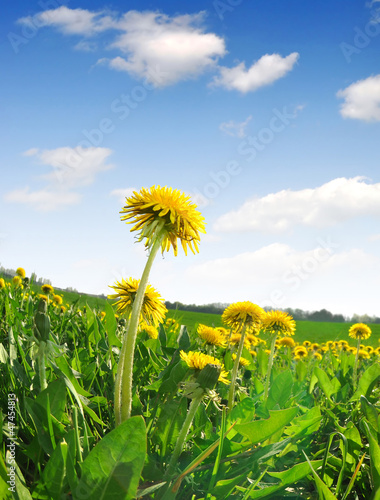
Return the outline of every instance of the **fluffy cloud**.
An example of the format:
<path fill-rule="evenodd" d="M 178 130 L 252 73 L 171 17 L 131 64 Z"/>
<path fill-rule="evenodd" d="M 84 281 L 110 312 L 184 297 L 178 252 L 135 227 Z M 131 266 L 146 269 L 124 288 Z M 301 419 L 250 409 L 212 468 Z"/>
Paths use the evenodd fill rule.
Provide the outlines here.
<path fill-rule="evenodd" d="M 87 10 L 79 8 L 75 9 L 71 9 L 65 6 L 61 6 L 56 9 L 47 10 L 39 13 L 33 16 L 28 16 L 18 20 L 18 24 L 29 25 L 35 28 L 47 26 L 52 26 L 58 28 L 62 33 L 67 34 L 82 35 L 91 36 L 106 30 L 117 27 L 117 21 L 111 16 L 105 14 L 104 11 L 96 12 L 91 12 Z"/>
<path fill-rule="evenodd" d="M 298 53 L 294 52 L 284 58 L 278 54 L 267 54 L 263 56 L 247 70 L 244 61 L 232 68 L 223 67 L 219 67 L 220 75 L 213 78 L 212 86 L 220 86 L 230 90 L 236 90 L 245 93 L 259 89 L 260 87 L 268 85 L 285 76 L 288 72 L 292 70 L 299 57 Z"/>
<path fill-rule="evenodd" d="M 372 121 L 380 121 L 380 75 L 375 75 L 363 80 L 360 80 L 352 84 L 346 88 L 338 91 L 337 96 L 340 98 L 345 99 L 340 109 L 341 115 L 345 118 L 357 119 L 369 122 Z"/>
<path fill-rule="evenodd" d="M 202 25 L 204 18 L 204 11 L 197 14 L 170 16 L 156 12 L 146 12 L 130 11 L 119 17 L 114 14 L 107 14 L 103 11 L 93 12 L 83 9 L 73 9 L 64 6 L 19 19 L 19 23 L 39 28 L 45 26 L 55 27 L 64 34 L 90 37 L 111 29 L 117 35 L 108 48 L 117 49 L 123 54 L 109 60 L 102 57 L 97 63 L 107 62 L 110 68 L 127 72 L 138 78 L 145 79 L 158 88 L 197 76 L 207 69 L 216 65 L 218 58 L 226 54 L 224 39 L 213 33 L 207 33 Z M 78 50 L 94 51 L 97 46 L 85 39 L 74 46 Z"/>
<path fill-rule="evenodd" d="M 226 52 L 224 40 L 213 33 L 205 33 L 201 25 L 204 17 L 203 13 L 192 15 L 183 15 L 172 17 L 160 13 L 130 11 L 125 14 L 119 24 L 119 28 L 124 30 L 110 47 L 117 48 L 123 53 L 128 54 L 126 58 L 117 57 L 110 62 L 111 67 L 128 72 L 145 79 L 157 86 L 165 86 L 200 74 L 206 69 L 215 65 L 217 58 L 223 56 Z"/>
<path fill-rule="evenodd" d="M 337 242 L 327 238 L 318 240 L 313 249 L 302 251 L 293 248 L 288 245 L 276 243 L 266 246 L 255 251 L 238 254 L 231 257 L 205 261 L 201 264 L 191 266 L 186 272 L 186 280 L 190 294 L 198 285 L 198 303 L 204 303 L 211 295 L 215 301 L 230 303 L 235 301 L 250 300 L 262 306 L 278 307 L 298 307 L 308 310 L 325 308 L 333 312 L 351 315 L 356 312 L 373 314 L 379 310 L 376 291 L 379 287 L 380 259 L 359 249 L 342 250 Z M 369 292 L 364 298 L 358 290 L 357 294 L 351 285 L 356 281 L 364 284 Z M 186 302 L 186 297 L 179 296 L 176 300 Z M 374 293 L 373 299 L 367 300 Z M 199 290 L 199 283 L 203 284 Z"/>
<path fill-rule="evenodd" d="M 80 202 L 82 196 L 76 191 L 82 187 L 93 183 L 98 173 L 109 170 L 113 166 L 107 163 L 107 158 L 112 153 L 111 149 L 96 147 L 84 148 L 78 147 L 74 148 L 63 147 L 50 150 L 40 150 L 33 148 L 24 152 L 24 156 L 30 157 L 35 156 L 40 164 L 50 167 L 50 171 L 39 178 L 47 184 L 41 189 L 33 191 L 28 187 L 12 191 L 6 194 L 4 198 L 6 202 L 26 204 L 39 211 L 51 211 L 63 208 Z"/>
<path fill-rule="evenodd" d="M 315 227 L 327 227 L 357 216 L 370 215 L 380 216 L 380 184 L 370 184 L 365 182 L 363 177 L 348 178 L 338 178 L 314 189 L 305 189 L 297 191 L 285 190 L 269 194 L 261 198 L 255 198 L 247 201 L 237 210 L 225 214 L 216 221 L 215 228 L 220 231 L 244 231 L 283 232 L 296 225 L 301 225 Z"/>
<path fill-rule="evenodd" d="M 242 122 L 236 122 L 232 120 L 228 122 L 224 122 L 220 124 L 219 129 L 226 134 L 231 136 L 234 137 L 242 138 L 246 136 L 246 128 L 248 124 L 251 120 L 253 116 L 249 115 L 246 120 Z"/>

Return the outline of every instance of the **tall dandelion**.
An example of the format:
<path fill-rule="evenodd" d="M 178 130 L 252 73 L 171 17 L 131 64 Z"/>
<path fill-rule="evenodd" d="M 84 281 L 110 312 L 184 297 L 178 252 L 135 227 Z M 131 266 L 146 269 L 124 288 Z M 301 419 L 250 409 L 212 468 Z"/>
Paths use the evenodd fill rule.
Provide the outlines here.
<path fill-rule="evenodd" d="M 366 324 L 360 323 L 356 323 L 350 327 L 349 332 L 349 336 L 354 339 L 357 339 L 357 347 L 356 349 L 355 360 L 353 378 L 353 385 L 356 390 L 357 383 L 357 374 L 358 362 L 360 349 L 361 339 L 368 339 L 371 335 L 372 331 Z"/>
<path fill-rule="evenodd" d="M 232 304 L 226 308 L 222 315 L 222 321 L 228 326 L 240 333 L 240 337 L 236 356 L 231 377 L 231 382 L 228 399 L 228 406 L 231 411 L 234 402 L 235 390 L 235 385 L 240 360 L 244 345 L 246 328 L 260 329 L 261 321 L 265 313 L 263 309 L 257 305 L 247 301 L 244 302 L 237 302 Z"/>
<path fill-rule="evenodd" d="M 262 320 L 262 328 L 264 332 L 269 334 L 271 343 L 268 366 L 264 389 L 264 403 L 266 400 L 268 395 L 270 379 L 273 362 L 276 340 L 279 335 L 289 336 L 294 334 L 296 324 L 292 317 L 288 314 L 282 311 L 275 310 L 266 312 Z"/>
<path fill-rule="evenodd" d="M 190 197 L 178 190 L 167 187 L 154 186 L 149 189 L 143 188 L 138 192 L 134 191 L 132 196 L 126 199 L 126 203 L 121 212 L 121 220 L 134 225 L 130 231 L 138 231 L 137 241 L 145 241 L 145 245 L 149 250 L 149 255 L 132 306 L 129 323 L 122 347 L 115 386 L 115 413 L 117 425 L 130 417 L 132 400 L 132 379 L 134 350 L 141 309 L 150 271 L 155 257 L 160 248 L 162 252 L 169 251 L 172 246 L 175 257 L 178 252 L 178 239 L 186 255 L 189 248 L 193 253 L 198 252 L 198 246 L 200 239 L 199 233 L 205 233 L 204 219 L 196 209 L 196 205 L 190 201 Z"/>

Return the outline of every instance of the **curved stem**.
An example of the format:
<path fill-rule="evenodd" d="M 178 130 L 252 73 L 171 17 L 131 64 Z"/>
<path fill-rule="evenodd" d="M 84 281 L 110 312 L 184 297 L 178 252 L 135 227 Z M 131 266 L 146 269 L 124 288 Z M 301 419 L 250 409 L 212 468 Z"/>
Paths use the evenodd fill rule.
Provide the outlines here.
<path fill-rule="evenodd" d="M 40 383 L 41 391 L 42 391 L 47 388 L 46 376 L 45 361 L 45 342 L 41 340 L 39 344 L 38 353 L 38 364 Z"/>
<path fill-rule="evenodd" d="M 240 340 L 236 357 L 233 368 L 229 393 L 228 400 L 228 405 L 229 411 L 231 411 L 234 400 L 235 392 L 235 385 L 240 359 L 244 345 L 245 333 L 246 329 L 246 325 L 245 324 L 242 330 L 242 331 Z"/>
<path fill-rule="evenodd" d="M 273 335 L 272 339 L 271 340 L 271 346 L 268 365 L 267 373 L 265 382 L 264 393 L 264 402 L 265 402 L 268 396 L 269 387 L 271 372 L 273 364 L 274 353 L 275 349 L 275 344 L 277 336 L 278 335 Z"/>
<path fill-rule="evenodd" d="M 353 380 L 353 385 L 355 391 L 357 384 L 357 375 L 358 361 L 360 346 L 361 338 L 360 334 L 357 340 L 357 347 L 356 351 L 354 367 Z"/>
<path fill-rule="evenodd" d="M 122 348 L 120 355 L 117 373 L 115 381 L 115 415 L 116 425 L 119 425 L 130 417 L 132 405 L 132 390 L 133 368 L 134 353 L 137 331 L 146 288 L 148 281 L 150 271 L 155 257 L 161 245 L 165 233 L 161 227 L 156 240 L 152 246 L 139 285 L 133 304 L 131 315 L 127 331 L 124 338 Z"/>
<path fill-rule="evenodd" d="M 195 396 L 190 405 L 187 415 L 177 439 L 176 445 L 173 452 L 171 459 L 169 463 L 168 468 L 165 474 L 165 478 L 169 478 L 173 472 L 175 466 L 181 453 L 183 446 L 185 440 L 195 415 L 198 408 L 203 398 L 204 392 L 202 391 L 196 396 Z"/>

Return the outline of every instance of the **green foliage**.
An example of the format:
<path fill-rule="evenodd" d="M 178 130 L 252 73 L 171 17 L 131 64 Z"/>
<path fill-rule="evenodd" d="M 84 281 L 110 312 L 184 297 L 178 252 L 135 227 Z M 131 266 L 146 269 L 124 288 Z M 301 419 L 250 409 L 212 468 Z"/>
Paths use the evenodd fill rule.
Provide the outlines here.
<path fill-rule="evenodd" d="M 110 302 L 102 301 L 96 308 L 90 299 L 69 301 L 64 293 L 64 312 L 49 299 L 46 310 L 38 310 L 39 298 L 28 289 L 9 288 L 0 291 L 0 409 L 0 498 L 39 499 L 152 499 L 211 500 L 263 498 L 317 499 L 377 498 L 380 487 L 380 383 L 379 357 L 376 352 L 359 361 L 357 389 L 353 388 L 354 355 L 341 349 L 313 347 L 305 358 L 297 360 L 290 348 L 276 347 L 268 398 L 264 401 L 264 384 L 268 366 L 268 346 L 261 344 L 243 351 L 248 366 L 239 366 L 233 409 L 224 406 L 230 388 L 219 382 L 214 386 L 194 377 L 197 373 L 181 360 L 180 351 L 196 351 L 216 357 L 228 372 L 231 368 L 236 347 L 230 345 L 224 348 L 205 344 L 196 333 L 197 323 L 221 327 L 220 316 L 213 314 L 169 311 L 169 318 L 175 314 L 181 325 L 160 325 L 158 339 L 152 339 L 144 330 L 138 334 L 135 354 L 132 418 L 115 428 L 113 407 L 115 378 L 126 321 L 116 316 Z M 348 341 L 348 324 L 298 322 L 295 341 L 333 341 L 340 338 Z M 187 415 L 191 399 L 202 390 L 203 399 L 196 411 L 179 456 L 168 474 L 168 466 Z M 40 349 L 43 344 L 45 389 L 41 390 Z M 373 327 L 372 345 L 376 346 L 379 332 Z M 16 440 L 14 457 L 9 448 L 14 436 Z M 8 489 L 11 470 L 15 492 Z"/>

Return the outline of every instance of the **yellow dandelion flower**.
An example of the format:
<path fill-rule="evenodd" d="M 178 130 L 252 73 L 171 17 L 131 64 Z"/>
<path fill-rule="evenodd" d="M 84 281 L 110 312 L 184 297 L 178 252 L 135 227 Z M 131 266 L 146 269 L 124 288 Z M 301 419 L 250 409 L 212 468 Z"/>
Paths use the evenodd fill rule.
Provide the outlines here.
<path fill-rule="evenodd" d="M 313 344 L 309 347 L 314 351 L 318 351 L 320 349 L 320 345 L 317 343 L 311 343 Z"/>
<path fill-rule="evenodd" d="M 263 309 L 257 305 L 252 303 L 253 302 L 245 301 L 243 302 L 237 302 L 232 304 L 226 308 L 222 315 L 222 320 L 224 323 L 232 328 L 241 329 L 245 325 L 249 327 L 255 326 L 255 327 L 260 325 L 265 313 Z"/>
<path fill-rule="evenodd" d="M 290 337 L 286 336 L 281 338 L 277 341 L 280 346 L 289 347 L 293 348 L 296 344 L 292 337 Z"/>
<path fill-rule="evenodd" d="M 359 349 L 358 353 L 358 357 L 361 359 L 370 359 L 370 355 L 367 351 L 363 349 Z"/>
<path fill-rule="evenodd" d="M 352 325 L 349 330 L 349 335 L 351 338 L 358 339 L 358 338 L 363 339 L 368 339 L 371 335 L 371 329 L 365 324 L 361 323 L 357 323 L 357 324 Z"/>
<path fill-rule="evenodd" d="M 257 357 L 257 352 L 253 350 L 248 351 L 250 352 L 251 356 L 256 357 Z"/>
<path fill-rule="evenodd" d="M 62 296 L 55 294 L 53 296 L 53 302 L 58 305 L 61 305 L 63 303 L 63 299 Z"/>
<path fill-rule="evenodd" d="M 157 325 L 162 322 L 167 312 L 164 300 L 156 290 L 148 283 L 145 292 L 140 317 L 140 321 L 144 321 L 150 324 Z M 110 299 L 118 299 L 116 304 L 117 312 L 122 313 L 126 312 L 129 314 L 131 309 L 139 286 L 140 280 L 129 278 L 125 281 L 123 278 L 121 282 L 116 282 L 114 286 L 109 286 L 118 293 L 107 296 Z"/>
<path fill-rule="evenodd" d="M 16 287 L 21 286 L 22 282 L 22 280 L 20 276 L 17 275 L 13 277 L 12 282 Z"/>
<path fill-rule="evenodd" d="M 307 347 L 311 346 L 311 342 L 307 340 L 303 342 L 303 346 Z"/>
<path fill-rule="evenodd" d="M 228 340 L 229 340 L 229 343 L 235 345 L 239 345 L 241 337 L 241 334 L 237 333 L 232 333 Z M 248 348 L 250 347 L 250 343 L 248 339 L 246 338 L 244 338 L 244 345 L 247 349 Z"/>
<path fill-rule="evenodd" d="M 64 305 L 61 305 L 60 307 L 60 311 L 63 313 L 65 313 L 67 309 Z"/>
<path fill-rule="evenodd" d="M 105 311 L 101 311 L 100 314 L 100 319 L 103 320 L 104 319 L 106 315 Z"/>
<path fill-rule="evenodd" d="M 240 365 L 245 367 L 250 365 L 250 361 L 243 357 L 240 357 L 239 362 Z M 232 359 L 235 360 L 236 358 L 237 357 L 235 353 L 232 354 Z"/>
<path fill-rule="evenodd" d="M 151 325 L 149 325 L 146 323 L 142 323 L 141 326 L 141 331 L 145 331 L 151 339 L 157 339 L 158 337 L 158 330 L 155 326 Z"/>
<path fill-rule="evenodd" d="M 294 335 L 295 328 L 296 326 L 295 322 L 291 316 L 285 312 L 276 310 L 274 311 L 270 311 L 265 314 L 262 320 L 262 327 L 265 332 L 276 335 L 280 334 L 289 336 L 290 335 Z"/>
<path fill-rule="evenodd" d="M 365 350 L 370 354 L 373 354 L 374 353 L 374 349 L 373 347 L 368 345 L 369 346 L 365 346 Z"/>
<path fill-rule="evenodd" d="M 192 369 L 201 370 L 207 366 L 208 364 L 212 364 L 217 365 L 222 367 L 223 366 L 218 359 L 206 354 L 198 352 L 190 351 L 186 353 L 181 349 L 180 354 L 181 359 L 186 362 L 187 366 Z M 219 376 L 219 381 L 228 384 L 229 382 L 227 378 L 228 374 L 223 368 Z"/>
<path fill-rule="evenodd" d="M 48 296 L 47 296 L 43 294 L 39 294 L 39 299 L 41 299 L 45 301 L 46 303 L 48 300 Z"/>
<path fill-rule="evenodd" d="M 314 358 L 318 360 L 322 360 L 322 355 L 318 352 L 314 351 L 316 352 L 312 352 L 314 353 L 312 354 Z"/>
<path fill-rule="evenodd" d="M 172 245 L 175 257 L 178 251 L 177 242 L 179 238 L 186 256 L 188 247 L 194 253 L 199 251 L 198 246 L 200 239 L 199 233 L 205 233 L 204 219 L 196 208 L 198 207 L 190 201 L 190 197 L 186 195 L 179 190 L 166 187 L 153 186 L 149 189 L 143 188 L 138 192 L 134 191 L 132 196 L 126 199 L 126 204 L 120 213 L 122 214 L 121 220 L 136 224 L 130 231 L 139 231 L 139 242 L 146 237 L 146 246 L 150 246 L 163 228 L 165 235 L 161 244 L 162 252 L 169 251 Z"/>
<path fill-rule="evenodd" d="M 246 336 L 247 341 L 253 346 L 257 346 L 259 344 L 259 340 L 256 336 L 256 335 L 249 333 L 247 333 Z"/>
<path fill-rule="evenodd" d="M 226 338 L 228 337 L 229 333 L 230 332 L 226 329 L 222 327 L 216 327 L 215 329 L 223 336 Z"/>
<path fill-rule="evenodd" d="M 23 280 L 25 278 L 26 274 L 25 270 L 22 268 L 20 267 L 16 269 L 16 275 L 20 276 Z"/>
<path fill-rule="evenodd" d="M 198 335 L 209 344 L 224 347 L 226 346 L 226 342 L 225 338 L 219 331 L 214 328 L 201 324 L 199 324 L 197 331 Z"/>
<path fill-rule="evenodd" d="M 298 346 L 293 350 L 294 354 L 298 359 L 303 358 L 308 356 L 308 351 L 306 347 L 304 346 Z"/>
<path fill-rule="evenodd" d="M 0 278 L 0 289 L 4 288 L 6 287 L 5 280 L 2 278 Z"/>
<path fill-rule="evenodd" d="M 377 347 L 374 351 L 375 354 L 379 356 L 380 354 L 380 347 Z"/>
<path fill-rule="evenodd" d="M 54 294 L 54 288 L 49 284 L 45 284 L 41 286 L 41 289 L 44 294 Z"/>

